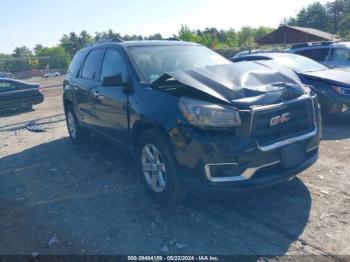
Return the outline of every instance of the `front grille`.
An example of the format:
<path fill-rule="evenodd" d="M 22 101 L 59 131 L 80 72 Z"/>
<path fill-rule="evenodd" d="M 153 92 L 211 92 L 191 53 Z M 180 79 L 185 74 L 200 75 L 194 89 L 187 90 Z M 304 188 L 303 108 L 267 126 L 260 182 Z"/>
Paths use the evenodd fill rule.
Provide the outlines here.
<path fill-rule="evenodd" d="M 259 145 L 263 146 L 286 139 L 297 136 L 305 134 L 311 132 L 315 128 L 313 103 L 312 100 L 307 99 L 293 103 L 284 104 L 277 108 L 270 109 L 259 111 L 254 111 L 251 132 L 251 138 L 258 139 Z M 289 121 L 280 124 L 275 126 L 270 126 L 271 119 L 282 115 L 287 113 L 291 114 L 290 115 Z"/>

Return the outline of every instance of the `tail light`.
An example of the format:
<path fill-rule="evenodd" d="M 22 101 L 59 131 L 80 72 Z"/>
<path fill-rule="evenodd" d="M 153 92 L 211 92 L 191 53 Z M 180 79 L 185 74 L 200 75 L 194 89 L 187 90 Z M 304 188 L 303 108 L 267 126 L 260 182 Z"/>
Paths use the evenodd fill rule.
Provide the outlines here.
<path fill-rule="evenodd" d="M 37 89 L 41 94 L 43 90 L 41 86 L 39 85 Z"/>

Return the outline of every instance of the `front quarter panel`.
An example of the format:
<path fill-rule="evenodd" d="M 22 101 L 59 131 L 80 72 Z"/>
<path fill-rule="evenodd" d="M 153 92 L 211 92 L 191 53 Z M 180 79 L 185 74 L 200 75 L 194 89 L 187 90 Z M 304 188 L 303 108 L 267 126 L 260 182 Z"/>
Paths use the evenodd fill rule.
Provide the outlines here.
<path fill-rule="evenodd" d="M 134 85 L 134 93 L 130 99 L 130 123 L 131 127 L 138 121 L 143 121 L 148 122 L 157 126 L 165 130 L 169 130 L 177 123 L 183 121 L 183 117 L 179 109 L 178 104 L 179 98 L 170 94 L 156 90 L 146 84 L 140 84 Z"/>

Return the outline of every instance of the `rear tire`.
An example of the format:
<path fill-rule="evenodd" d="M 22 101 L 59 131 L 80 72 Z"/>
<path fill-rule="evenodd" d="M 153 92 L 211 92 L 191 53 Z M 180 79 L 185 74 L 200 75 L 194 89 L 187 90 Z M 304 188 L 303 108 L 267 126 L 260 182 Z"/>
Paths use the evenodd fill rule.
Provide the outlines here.
<path fill-rule="evenodd" d="M 137 145 L 137 157 L 140 169 L 141 180 L 152 199 L 160 205 L 171 206 L 175 205 L 182 201 L 187 195 L 187 189 L 181 184 L 177 174 L 176 173 L 176 167 L 173 161 L 170 153 L 171 148 L 163 137 L 161 133 L 153 129 L 145 132 L 139 138 Z"/>
<path fill-rule="evenodd" d="M 69 105 L 66 110 L 66 122 L 69 135 L 71 140 L 73 144 L 81 144 L 87 141 L 89 137 L 89 133 L 81 127 L 74 111 L 73 106 Z"/>

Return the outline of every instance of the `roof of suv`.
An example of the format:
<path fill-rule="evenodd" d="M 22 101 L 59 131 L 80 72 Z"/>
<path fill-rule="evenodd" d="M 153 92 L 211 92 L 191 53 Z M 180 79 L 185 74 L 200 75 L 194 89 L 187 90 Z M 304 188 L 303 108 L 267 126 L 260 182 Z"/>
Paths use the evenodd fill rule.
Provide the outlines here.
<path fill-rule="evenodd" d="M 350 48 L 350 42 L 338 42 L 331 45 L 334 47 L 343 47 Z"/>
<path fill-rule="evenodd" d="M 124 41 L 120 42 L 114 41 L 109 41 L 93 43 L 85 48 L 89 48 L 99 46 L 105 46 L 118 45 L 123 47 L 127 47 L 148 46 L 194 46 L 199 45 L 201 44 L 191 42 L 172 40 L 141 40 L 137 41 Z"/>
<path fill-rule="evenodd" d="M 197 43 L 183 41 L 169 40 L 141 40 L 139 41 L 126 41 L 118 43 L 119 44 L 122 46 L 126 47 L 145 46 L 162 46 L 166 45 L 168 46 L 172 46 L 177 45 L 175 46 L 184 45 L 192 45 L 190 46 L 201 45 Z"/>

